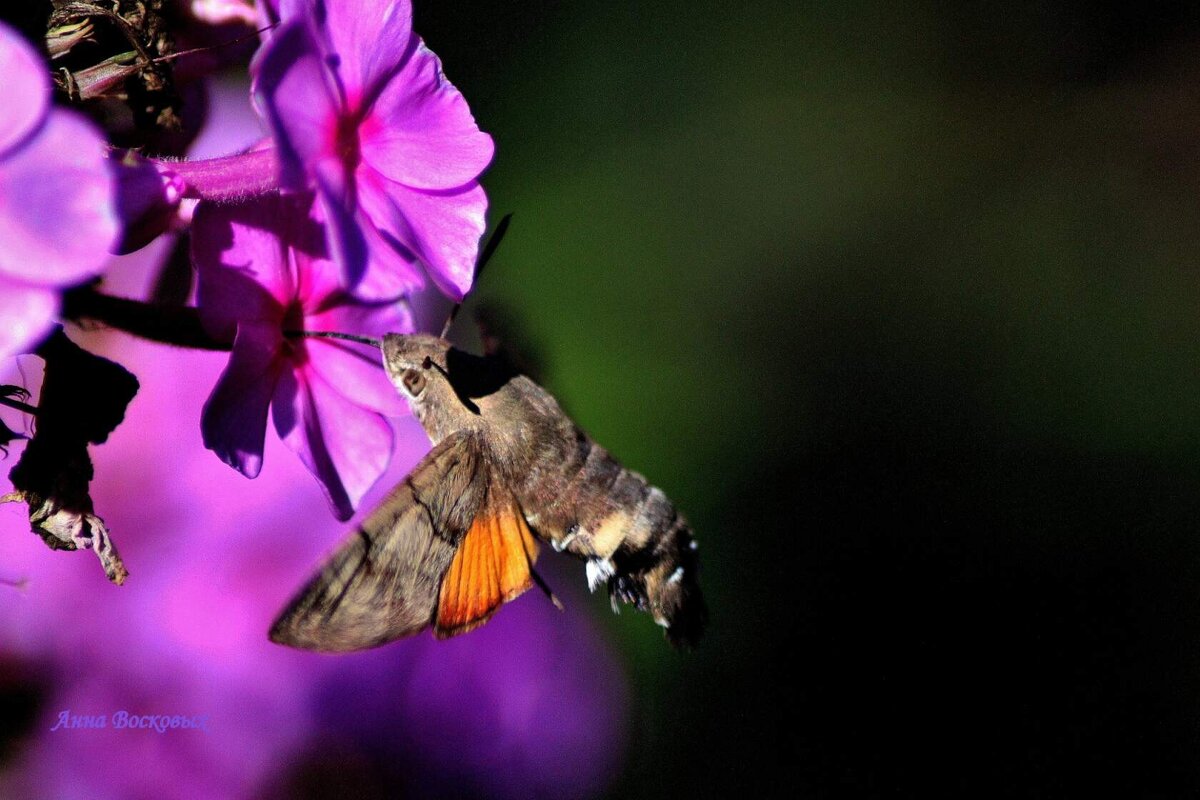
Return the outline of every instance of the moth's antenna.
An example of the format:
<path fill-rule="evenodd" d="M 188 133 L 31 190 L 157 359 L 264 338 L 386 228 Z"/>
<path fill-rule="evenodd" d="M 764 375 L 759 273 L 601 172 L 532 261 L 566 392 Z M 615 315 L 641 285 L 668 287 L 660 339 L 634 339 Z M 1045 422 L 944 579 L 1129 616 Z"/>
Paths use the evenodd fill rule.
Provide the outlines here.
<path fill-rule="evenodd" d="M 478 282 L 483 270 L 498 247 L 506 232 L 512 217 L 512 212 L 503 217 L 488 239 L 482 250 L 476 265 L 473 278 L 473 285 Z M 453 307 L 441 331 L 440 338 L 445 339 L 462 305 L 461 301 Z"/>
<path fill-rule="evenodd" d="M 281 23 L 272 23 L 262 28 L 233 39 L 201 47 L 175 52 L 149 59 L 149 63 L 155 63 L 172 60 L 189 55 L 230 46 L 252 39 L 256 39 L 264 33 L 276 27 Z"/>
<path fill-rule="evenodd" d="M 370 346 L 381 350 L 381 340 L 369 337 L 355 335 L 337 332 L 319 331 L 286 331 L 285 335 L 291 337 L 325 338 L 346 340 Z"/>

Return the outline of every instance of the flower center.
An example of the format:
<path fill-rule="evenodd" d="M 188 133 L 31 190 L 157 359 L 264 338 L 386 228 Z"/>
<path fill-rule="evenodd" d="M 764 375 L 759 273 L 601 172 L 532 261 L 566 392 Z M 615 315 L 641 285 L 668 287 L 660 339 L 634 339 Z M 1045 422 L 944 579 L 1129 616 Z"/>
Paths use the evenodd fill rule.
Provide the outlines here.
<path fill-rule="evenodd" d="M 335 144 L 335 150 L 338 157 L 345 165 L 353 167 L 357 165 L 360 159 L 359 130 L 359 121 L 356 115 L 344 114 L 338 116 Z"/>
<path fill-rule="evenodd" d="M 307 362 L 306 338 L 302 336 L 290 336 L 284 335 L 282 343 L 282 352 L 285 357 L 297 365 Z M 304 330 L 305 316 L 302 308 L 299 302 L 293 301 L 285 310 L 282 326 L 282 331 L 299 331 Z"/>

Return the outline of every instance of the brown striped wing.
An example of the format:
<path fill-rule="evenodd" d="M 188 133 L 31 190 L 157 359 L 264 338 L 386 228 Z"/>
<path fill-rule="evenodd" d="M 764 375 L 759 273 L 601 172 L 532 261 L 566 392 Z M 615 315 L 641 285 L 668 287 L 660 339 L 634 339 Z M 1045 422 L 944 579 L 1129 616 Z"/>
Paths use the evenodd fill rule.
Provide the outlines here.
<path fill-rule="evenodd" d="M 341 544 L 272 625 L 271 640 L 295 648 L 332 652 L 362 650 L 417 633 L 431 624 L 439 609 L 439 592 L 472 523 L 487 496 L 488 472 L 480 441 L 474 434 L 460 433 L 448 437 L 433 449 L 375 511 Z"/>

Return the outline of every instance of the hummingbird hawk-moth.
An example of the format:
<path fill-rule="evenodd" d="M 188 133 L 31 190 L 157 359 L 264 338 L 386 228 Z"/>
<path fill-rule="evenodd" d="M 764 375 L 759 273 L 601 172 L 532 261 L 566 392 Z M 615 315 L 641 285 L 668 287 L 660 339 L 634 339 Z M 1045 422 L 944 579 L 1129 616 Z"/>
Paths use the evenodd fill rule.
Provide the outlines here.
<path fill-rule="evenodd" d="M 277 619 L 269 633 L 273 642 L 317 651 L 351 651 L 377 646 L 430 628 L 441 639 L 481 626 L 503 605 L 541 580 L 533 570 L 540 541 L 585 560 L 589 589 L 606 584 L 615 610 L 619 600 L 650 613 L 676 647 L 696 645 L 708 618 L 698 579 L 697 546 L 689 526 L 663 492 L 620 464 L 576 425 L 548 392 L 496 355 L 474 356 L 431 334 L 389 334 L 379 342 L 387 375 L 406 399 L 434 445 L 432 450 L 335 551 Z"/>

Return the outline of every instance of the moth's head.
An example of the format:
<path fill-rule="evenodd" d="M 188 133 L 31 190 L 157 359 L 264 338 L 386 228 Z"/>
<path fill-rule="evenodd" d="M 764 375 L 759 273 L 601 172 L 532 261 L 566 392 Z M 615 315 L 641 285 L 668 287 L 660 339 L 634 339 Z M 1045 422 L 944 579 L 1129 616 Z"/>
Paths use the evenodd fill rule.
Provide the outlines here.
<path fill-rule="evenodd" d="M 441 399 L 444 392 L 452 393 L 446 379 L 447 355 L 452 346 L 446 340 L 427 334 L 387 334 L 382 340 L 383 364 L 390 379 L 403 396 L 418 403 Z"/>
<path fill-rule="evenodd" d="M 468 399 L 464 398 L 450 377 L 450 367 L 455 355 L 463 356 L 444 339 L 426 334 L 387 334 L 382 341 L 383 363 L 388 376 L 399 392 L 408 402 L 414 414 L 435 443 L 451 432 L 479 424 L 479 408 Z"/>
<path fill-rule="evenodd" d="M 454 348 L 444 339 L 426 334 L 387 334 L 381 342 L 384 366 L 388 376 L 435 441 L 447 432 L 483 424 L 481 402 L 506 384 L 515 374 L 503 361 L 475 356 Z"/>

